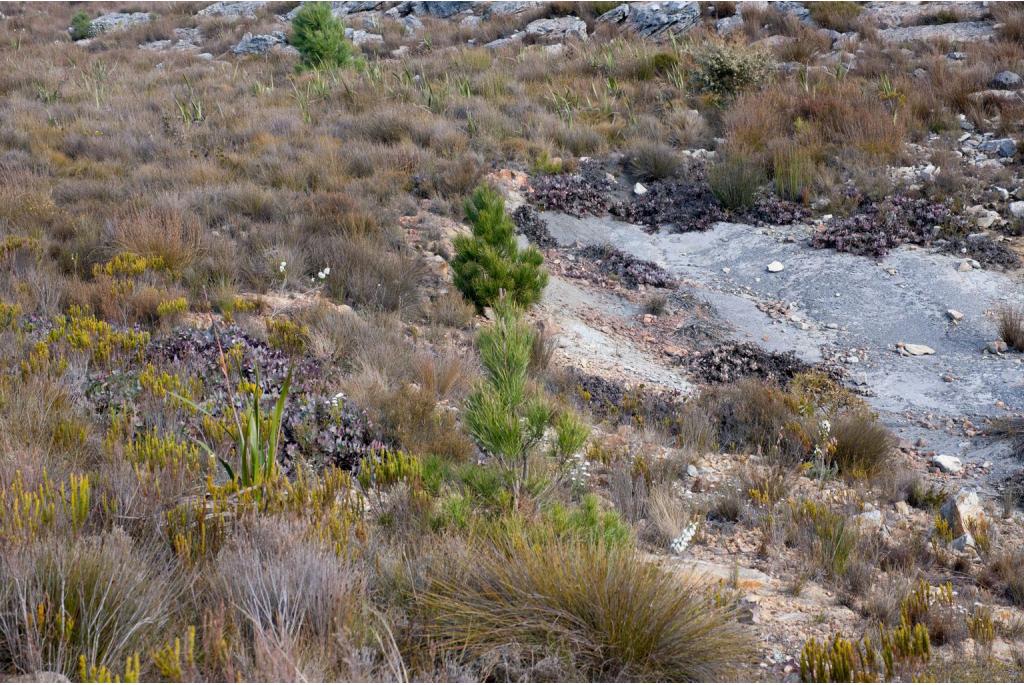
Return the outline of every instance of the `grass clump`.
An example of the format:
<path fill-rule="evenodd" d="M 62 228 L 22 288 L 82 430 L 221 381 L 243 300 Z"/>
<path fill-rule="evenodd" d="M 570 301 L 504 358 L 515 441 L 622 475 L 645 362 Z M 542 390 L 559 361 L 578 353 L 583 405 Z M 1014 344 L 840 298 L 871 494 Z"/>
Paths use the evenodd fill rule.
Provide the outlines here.
<path fill-rule="evenodd" d="M 715 605 L 708 593 L 693 580 L 681 579 L 641 560 L 633 551 L 623 547 L 561 541 L 532 544 L 524 536 L 513 533 L 477 543 L 453 561 L 449 556 L 434 569 L 432 582 L 421 600 L 427 612 L 426 634 L 438 644 L 480 655 L 511 643 L 556 656 L 582 680 L 613 680 L 704 681 L 726 679 L 736 674 L 747 656 L 747 640 L 728 609 Z"/>
<path fill-rule="evenodd" d="M 855 29 L 856 21 L 860 15 L 862 10 L 860 3 L 849 1 L 823 1 L 809 4 L 810 15 L 812 19 L 823 27 L 842 32 L 850 31 Z"/>
<path fill-rule="evenodd" d="M 479 311 L 494 304 L 503 296 L 511 304 L 526 308 L 539 300 L 549 277 L 542 267 L 543 255 L 533 246 L 520 251 L 515 239 L 515 224 L 505 211 L 504 201 L 496 191 L 485 186 L 479 186 L 466 204 L 466 211 L 472 230 L 472 236 L 458 236 L 454 242 L 456 254 L 452 262 L 455 284 L 464 295 Z"/>
<path fill-rule="evenodd" d="M 633 149 L 628 155 L 628 165 L 631 171 L 635 176 L 644 181 L 652 181 L 664 179 L 673 176 L 681 165 L 681 160 L 675 151 L 669 146 L 658 143 L 644 143 Z"/>
<path fill-rule="evenodd" d="M 1007 344 L 1007 346 L 1018 351 L 1024 351 L 1024 311 L 1017 308 L 1009 307 L 1005 307 L 1000 309 L 997 315 L 997 325 L 1000 338 Z"/>
<path fill-rule="evenodd" d="M 330 4 L 325 2 L 310 2 L 304 4 L 293 22 L 293 31 L 289 42 L 299 51 L 304 68 L 316 69 L 348 66 L 354 62 L 353 49 L 352 45 L 345 37 L 343 24 L 333 16 Z"/>
<path fill-rule="evenodd" d="M 879 475 L 890 465 L 896 444 L 895 437 L 872 415 L 864 410 L 841 415 L 834 420 L 831 427 L 832 448 L 830 457 L 840 474 L 850 478 L 867 478 Z"/>
<path fill-rule="evenodd" d="M 723 152 L 720 160 L 708 168 L 708 179 L 712 193 L 722 206 L 731 210 L 745 210 L 753 205 L 758 191 L 765 181 L 765 174 L 762 164 L 753 156 L 734 150 Z"/>

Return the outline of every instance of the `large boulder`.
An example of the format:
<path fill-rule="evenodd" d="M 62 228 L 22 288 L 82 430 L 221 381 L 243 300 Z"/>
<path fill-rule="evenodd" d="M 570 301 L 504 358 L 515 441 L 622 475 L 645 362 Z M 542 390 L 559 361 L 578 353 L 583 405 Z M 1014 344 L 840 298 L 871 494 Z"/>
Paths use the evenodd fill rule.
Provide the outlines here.
<path fill-rule="evenodd" d="M 401 17 L 411 14 L 417 16 L 428 16 L 441 19 L 448 18 L 471 9 L 474 3 L 469 1 L 435 1 L 431 2 L 415 1 L 405 1 L 386 11 L 389 16 Z"/>
<path fill-rule="evenodd" d="M 247 18 L 251 18 L 255 17 L 260 9 L 265 6 L 265 2 L 257 0 L 238 0 L 236 1 L 228 1 L 216 2 L 197 12 L 197 16 L 208 17 L 216 17 L 234 19 Z"/>
<path fill-rule="evenodd" d="M 121 30 L 151 21 L 152 17 L 149 13 L 143 12 L 123 13 L 125 12 L 114 12 L 99 16 L 91 21 L 92 34 L 97 34 L 112 31 Z"/>
<path fill-rule="evenodd" d="M 688 31 L 698 24 L 701 16 L 700 5 L 696 2 L 665 1 L 667 2 L 635 2 L 622 4 L 599 17 L 598 21 L 628 26 L 644 37 L 658 36 L 666 33 L 677 34 Z"/>
<path fill-rule="evenodd" d="M 981 21 L 961 22 L 945 24 L 912 26 L 879 30 L 878 35 L 883 41 L 891 43 L 906 43 L 918 41 L 928 41 L 937 40 L 955 44 L 992 40 L 995 34 L 994 23 Z"/>
<path fill-rule="evenodd" d="M 240 55 L 253 55 L 264 54 L 276 47 L 287 45 L 287 39 L 284 33 L 279 31 L 275 31 L 270 34 L 262 34 L 254 35 L 251 33 L 246 33 L 238 44 L 232 48 L 232 53 Z"/>
<path fill-rule="evenodd" d="M 485 17 L 498 16 L 506 16 L 519 14 L 529 9 L 539 6 L 538 2 L 526 0 L 497 0 L 493 2 L 476 3 L 483 6 L 480 9 Z"/>
<path fill-rule="evenodd" d="M 986 2 L 966 2 L 959 0 L 955 2 L 943 1 L 915 2 L 869 2 L 863 6 L 862 14 L 881 29 L 887 29 L 937 23 L 928 19 L 947 13 L 952 13 L 961 21 L 977 21 L 990 18 L 991 14 Z"/>
<path fill-rule="evenodd" d="M 985 141 L 979 145 L 979 150 L 986 153 L 995 154 L 1000 157 L 1008 158 L 1013 157 L 1016 153 L 1017 146 L 1016 141 L 1010 138 L 999 138 Z"/>
<path fill-rule="evenodd" d="M 992 88 L 1003 90 L 1016 90 L 1021 88 L 1024 83 L 1024 79 L 1018 74 L 1012 71 L 1004 70 L 997 73 L 989 83 Z"/>
<path fill-rule="evenodd" d="M 347 1 L 340 1 L 330 2 L 332 15 L 336 17 L 344 17 L 352 14 L 377 10 L 384 2 L 371 0 L 364 1 L 351 0 Z M 304 3 L 301 3 L 285 15 L 285 18 L 290 21 L 294 19 L 301 9 Z"/>
<path fill-rule="evenodd" d="M 345 35 L 355 46 L 360 47 L 368 45 L 384 45 L 384 39 L 382 35 L 368 32 L 364 30 L 357 30 L 346 27 L 344 31 Z"/>
<path fill-rule="evenodd" d="M 564 16 L 552 18 L 538 19 L 528 24 L 525 29 L 525 34 L 547 40 L 559 41 L 571 38 L 583 40 L 587 39 L 587 29 L 585 21 L 574 16 Z"/>

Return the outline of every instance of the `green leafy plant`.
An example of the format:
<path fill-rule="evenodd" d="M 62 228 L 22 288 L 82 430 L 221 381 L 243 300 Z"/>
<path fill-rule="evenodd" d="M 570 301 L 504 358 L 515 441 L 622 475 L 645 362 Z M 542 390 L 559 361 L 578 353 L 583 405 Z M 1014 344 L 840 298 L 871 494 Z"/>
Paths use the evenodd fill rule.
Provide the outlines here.
<path fill-rule="evenodd" d="M 258 370 L 253 383 L 244 382 L 240 384 L 242 393 L 245 397 L 244 408 L 240 410 L 236 407 L 235 392 L 231 390 L 227 361 L 221 348 L 220 353 L 220 366 L 229 394 L 225 417 L 221 419 L 205 408 L 189 399 L 175 393 L 170 393 L 183 404 L 201 413 L 216 425 L 227 422 L 226 430 L 233 438 L 236 464 L 231 464 L 206 442 L 196 439 L 197 444 L 223 467 L 229 479 L 236 480 L 241 487 L 258 487 L 274 480 L 278 472 L 277 461 L 284 410 L 290 390 L 292 370 L 288 371 L 272 410 L 267 416 L 261 407 L 261 392 Z"/>
<path fill-rule="evenodd" d="M 548 280 L 548 275 L 542 267 L 543 255 L 533 246 L 520 251 L 516 241 L 514 223 L 505 211 L 504 200 L 494 189 L 480 185 L 466 203 L 466 213 L 472 229 L 472 236 L 458 236 L 454 242 L 456 254 L 452 262 L 455 285 L 479 311 L 495 303 L 503 296 L 512 304 L 522 307 L 527 307 L 537 302 Z"/>
<path fill-rule="evenodd" d="M 91 37 L 93 33 L 92 23 L 89 15 L 85 12 L 80 11 L 74 15 L 71 21 L 70 36 L 72 40 L 76 41 L 85 39 Z"/>
<path fill-rule="evenodd" d="M 293 21 L 293 32 L 289 41 L 300 53 L 303 67 L 315 69 L 350 66 L 354 61 L 352 45 L 345 37 L 343 24 L 333 16 L 329 2 L 309 2 L 304 4 Z"/>

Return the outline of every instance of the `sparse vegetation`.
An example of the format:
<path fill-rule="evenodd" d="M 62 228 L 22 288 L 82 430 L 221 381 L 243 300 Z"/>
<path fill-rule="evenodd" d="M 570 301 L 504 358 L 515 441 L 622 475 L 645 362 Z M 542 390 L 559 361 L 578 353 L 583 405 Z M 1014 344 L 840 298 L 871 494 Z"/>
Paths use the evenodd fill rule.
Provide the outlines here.
<path fill-rule="evenodd" d="M 69 679 L 83 682 L 717 680 L 834 680 L 1021 679 L 1020 479 L 1013 466 L 1023 432 L 1016 389 L 999 383 L 1017 368 L 1015 355 L 980 355 L 981 299 L 1009 348 L 1024 349 L 1012 283 L 1020 266 L 1020 158 L 984 151 L 1006 137 L 1020 145 L 1024 107 L 1002 90 L 1024 69 L 1024 14 L 1016 2 L 935 10 L 846 2 L 780 5 L 673 4 L 621 18 L 617 3 L 540 3 L 523 8 L 474 5 L 445 18 L 441 4 L 404 3 L 394 12 L 360 12 L 358 2 L 258 5 L 5 3 L 0 19 L 0 247 L 0 679 Z M 830 312 L 857 297 L 806 270 L 806 224 L 818 258 L 848 264 L 916 245 L 871 268 L 881 284 L 972 288 L 936 357 L 913 359 L 860 347 L 856 322 Z M 929 24 L 991 13 L 992 40 L 896 44 L 879 19 L 906 24 L 901 12 Z M 982 387 L 966 419 L 936 405 L 894 416 L 875 379 L 899 386 L 905 373 L 927 373 L 942 401 Z M 586 41 L 522 33 L 536 18 L 584 21 Z M 784 273 L 745 268 L 732 254 L 777 242 Z M 959 474 L 938 473 L 929 453 L 967 439 Z M 822 342 L 820 366 L 779 346 L 793 336 Z M 725 324 L 755 304 L 772 323 L 764 332 Z M 646 36 L 640 24 L 679 14 L 681 22 Z M 973 508 L 973 489 L 984 514 L 958 521 L 957 502 Z M 863 301 L 857 311 L 888 311 L 889 302 Z"/>

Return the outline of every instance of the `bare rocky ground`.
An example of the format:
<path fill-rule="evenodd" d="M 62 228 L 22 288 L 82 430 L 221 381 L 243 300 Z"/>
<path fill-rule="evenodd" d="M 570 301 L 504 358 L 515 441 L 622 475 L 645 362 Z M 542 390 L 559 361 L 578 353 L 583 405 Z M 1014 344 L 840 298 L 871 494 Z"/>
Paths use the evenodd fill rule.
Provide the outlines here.
<path fill-rule="evenodd" d="M 807 364 L 827 369 L 868 402 L 899 439 L 902 457 L 938 491 L 979 493 L 1003 541 L 1020 537 L 1020 515 L 1001 516 L 995 512 L 1007 491 L 1007 481 L 1019 468 L 1013 447 L 988 435 L 994 421 L 1024 412 L 1024 361 L 1018 353 L 991 353 L 997 335 L 993 312 L 1000 307 L 1024 305 L 1021 269 L 978 268 L 965 256 L 928 247 L 902 246 L 879 259 L 811 247 L 812 237 L 823 228 L 821 218 L 779 227 L 717 222 L 709 230 L 677 233 L 669 225 L 653 230 L 612 217 L 541 210 L 533 221 L 546 230 L 546 261 L 553 276 L 537 316 L 559 337 L 555 364 L 676 398 L 691 396 L 703 385 L 691 362 L 712 348 L 729 350 L 731 344 L 752 344 L 770 354 L 789 354 Z M 868 623 L 856 601 L 803 577 L 793 550 L 765 547 L 760 531 L 740 525 L 708 526 L 681 556 L 653 550 L 652 557 L 681 574 L 697 573 L 739 591 L 746 621 L 757 625 L 765 678 L 795 680 L 802 646 L 809 639 L 862 633 Z M 852 496 L 864 522 L 882 539 L 898 547 L 914 537 L 929 536 L 934 522 L 927 512 L 862 497 Z M 696 458 L 683 497 L 693 498 L 735 485 L 735 473 L 758 460 L 754 455 L 710 454 Z M 593 248 L 612 249 L 674 281 L 663 289 L 609 275 Z M 800 477 L 796 488 L 816 500 L 850 506 L 852 492 L 842 485 Z M 501 172 L 493 179 L 504 187 L 512 207 L 524 204 L 529 182 L 521 173 Z M 628 197 L 632 181 L 622 177 L 606 188 L 611 203 Z M 937 455 L 957 457 L 963 467 L 949 474 L 932 462 Z M 939 651 L 955 660 L 973 649 L 971 640 Z M 993 649 L 998 658 L 1010 660 L 1015 644 L 999 639 Z M 1000 619 L 1007 625 L 1020 619 L 1018 609 L 998 607 Z M 651 298 L 664 298 L 664 312 L 648 313 Z M 622 440 L 644 441 L 647 436 L 623 435 Z M 1018 239 L 1010 239 L 1010 250 L 1019 251 Z"/>
<path fill-rule="evenodd" d="M 684 363 L 712 341 L 748 341 L 772 352 L 792 352 L 809 364 L 828 362 L 845 371 L 847 381 L 901 438 L 903 452 L 913 465 L 949 491 L 974 489 L 993 502 L 1017 466 L 1010 447 L 982 435 L 990 420 L 1024 410 L 1021 358 L 1015 355 L 989 355 L 982 351 L 995 336 L 990 311 L 1000 304 L 1021 302 L 1020 273 L 957 269 L 960 259 L 925 249 L 900 248 L 881 261 L 809 248 L 806 244 L 813 226 L 757 227 L 722 223 L 705 233 L 649 234 L 640 227 L 610 219 L 546 212 L 541 215 L 560 247 L 547 251 L 553 275 L 542 304 L 543 316 L 558 335 L 557 363 L 624 383 L 687 396 L 700 387 Z M 761 640 L 762 666 L 767 678 L 794 678 L 800 651 L 807 638 L 856 633 L 863 620 L 837 593 L 811 581 L 800 582 L 793 553 L 775 549 L 765 556 L 757 532 L 736 527 L 712 532 L 683 556 L 651 555 L 679 573 L 696 573 L 738 588 Z M 679 279 L 679 288 L 667 292 L 668 312 L 660 317 L 644 313 L 644 303 L 656 290 L 602 286 L 558 273 L 576 261 L 573 249 L 581 245 L 611 245 L 637 258 L 654 262 Z M 697 492 L 721 487 L 748 457 L 741 455 L 708 455 L 698 461 Z M 925 512 L 910 513 L 905 504 L 879 517 L 890 540 L 898 529 L 927 530 L 932 523 Z M 940 474 L 929 462 L 934 454 L 956 455 L 965 465 L 959 474 Z M 845 498 L 841 487 L 826 487 L 802 477 L 800 486 L 839 503 Z M 900 354 L 899 343 L 924 344 L 936 353 L 919 356 Z M 774 274 L 766 269 L 775 260 L 786 268 Z M 951 308 L 964 314 L 956 323 L 946 314 Z M 1020 530 L 1018 520 L 1003 522 L 1008 530 Z M 996 648 L 1005 657 L 1011 648 L 1001 641 Z M 1011 620 L 1019 613 L 1007 607 L 1004 619 Z"/>

